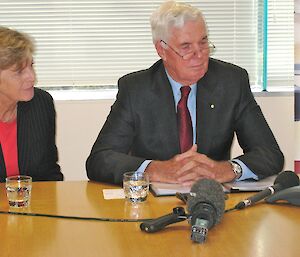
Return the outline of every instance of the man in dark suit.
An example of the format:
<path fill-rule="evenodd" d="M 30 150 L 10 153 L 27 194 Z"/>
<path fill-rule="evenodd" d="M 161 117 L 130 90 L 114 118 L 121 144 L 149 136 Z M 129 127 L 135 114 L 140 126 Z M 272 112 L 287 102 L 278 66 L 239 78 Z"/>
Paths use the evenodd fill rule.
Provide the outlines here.
<path fill-rule="evenodd" d="M 118 83 L 119 89 L 116 100 L 87 160 L 86 166 L 88 177 L 92 180 L 121 184 L 124 171 L 139 171 L 148 173 L 151 181 L 157 181 L 189 185 L 202 178 L 210 178 L 222 182 L 252 178 L 257 179 L 281 172 L 283 165 L 284 157 L 264 117 L 251 92 L 247 72 L 238 66 L 210 58 L 209 53 L 215 47 L 208 39 L 204 18 L 199 10 L 189 5 L 172 2 L 163 3 L 153 14 L 151 18 L 152 35 L 156 50 L 161 59 L 148 69 L 129 74 L 121 78 Z M 180 88 L 188 88 L 187 105 L 188 109 L 186 131 L 190 131 L 187 144 L 182 140 L 180 111 L 178 105 L 183 94 Z M 244 154 L 231 160 L 230 151 L 235 132 Z"/>

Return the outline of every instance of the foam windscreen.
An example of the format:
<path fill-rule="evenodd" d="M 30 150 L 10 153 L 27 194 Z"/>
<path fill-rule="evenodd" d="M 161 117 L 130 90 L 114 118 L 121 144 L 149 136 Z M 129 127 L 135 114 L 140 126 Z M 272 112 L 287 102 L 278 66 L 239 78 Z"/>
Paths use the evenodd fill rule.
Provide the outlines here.
<path fill-rule="evenodd" d="M 214 217 L 204 217 L 204 218 L 213 220 L 211 226 L 215 225 L 215 224 L 219 223 L 224 213 L 225 205 L 225 197 L 223 189 L 220 183 L 214 180 L 210 179 L 201 179 L 194 184 L 191 189 L 192 196 L 188 198 L 187 205 L 188 210 L 191 215 L 193 220 L 193 214 L 198 211 L 199 212 L 200 205 L 207 204 L 215 209 Z M 205 215 L 202 211 L 201 215 Z M 209 215 L 213 215 L 210 212 Z"/>
<path fill-rule="evenodd" d="M 300 185 L 299 184 L 299 178 L 297 174 L 296 174 L 292 171 L 283 171 L 285 172 L 281 172 L 276 178 L 274 182 L 274 186 L 275 184 L 279 184 L 283 187 L 281 188 L 284 189 L 291 187 Z"/>

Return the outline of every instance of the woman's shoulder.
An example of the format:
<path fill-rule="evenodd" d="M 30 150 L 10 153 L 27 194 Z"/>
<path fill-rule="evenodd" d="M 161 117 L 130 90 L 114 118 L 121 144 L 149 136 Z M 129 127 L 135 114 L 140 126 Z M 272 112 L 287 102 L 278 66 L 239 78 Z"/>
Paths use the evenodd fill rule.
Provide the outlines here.
<path fill-rule="evenodd" d="M 38 98 L 38 99 L 42 99 L 50 101 L 53 101 L 53 99 L 51 95 L 46 91 L 40 88 L 34 88 L 34 95 L 33 99 Z"/>
<path fill-rule="evenodd" d="M 34 96 L 32 100 L 27 103 L 33 106 L 41 106 L 42 109 L 42 106 L 49 107 L 54 105 L 52 95 L 51 97 L 50 93 L 40 88 L 34 88 Z"/>

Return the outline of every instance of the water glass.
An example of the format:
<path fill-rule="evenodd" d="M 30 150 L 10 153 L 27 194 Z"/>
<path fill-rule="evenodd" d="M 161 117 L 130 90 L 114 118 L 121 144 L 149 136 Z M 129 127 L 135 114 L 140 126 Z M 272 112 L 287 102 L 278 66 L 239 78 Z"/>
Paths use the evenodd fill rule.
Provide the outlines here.
<path fill-rule="evenodd" d="M 149 192 L 149 179 L 148 174 L 140 172 L 125 172 L 123 176 L 123 186 L 125 197 L 127 200 L 133 203 L 136 203 L 145 201 Z"/>
<path fill-rule="evenodd" d="M 31 204 L 30 203 L 32 184 L 32 179 L 30 176 L 20 175 L 18 176 L 11 176 L 6 178 L 6 191 L 9 204 L 10 207 L 14 207 L 19 208 L 27 207 Z"/>

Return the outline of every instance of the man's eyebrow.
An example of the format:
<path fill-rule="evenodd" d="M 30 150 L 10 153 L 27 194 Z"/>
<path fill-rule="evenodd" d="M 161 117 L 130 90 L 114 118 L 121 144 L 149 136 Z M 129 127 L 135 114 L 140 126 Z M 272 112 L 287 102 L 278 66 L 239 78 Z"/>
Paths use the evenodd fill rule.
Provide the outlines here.
<path fill-rule="evenodd" d="M 185 41 L 181 43 L 180 42 L 180 46 L 189 45 L 192 43 Z M 208 40 L 208 36 L 206 35 L 202 37 L 201 40 L 201 41 Z"/>
<path fill-rule="evenodd" d="M 190 45 L 192 43 L 188 42 L 183 42 L 179 44 L 182 46 L 185 45 Z"/>

